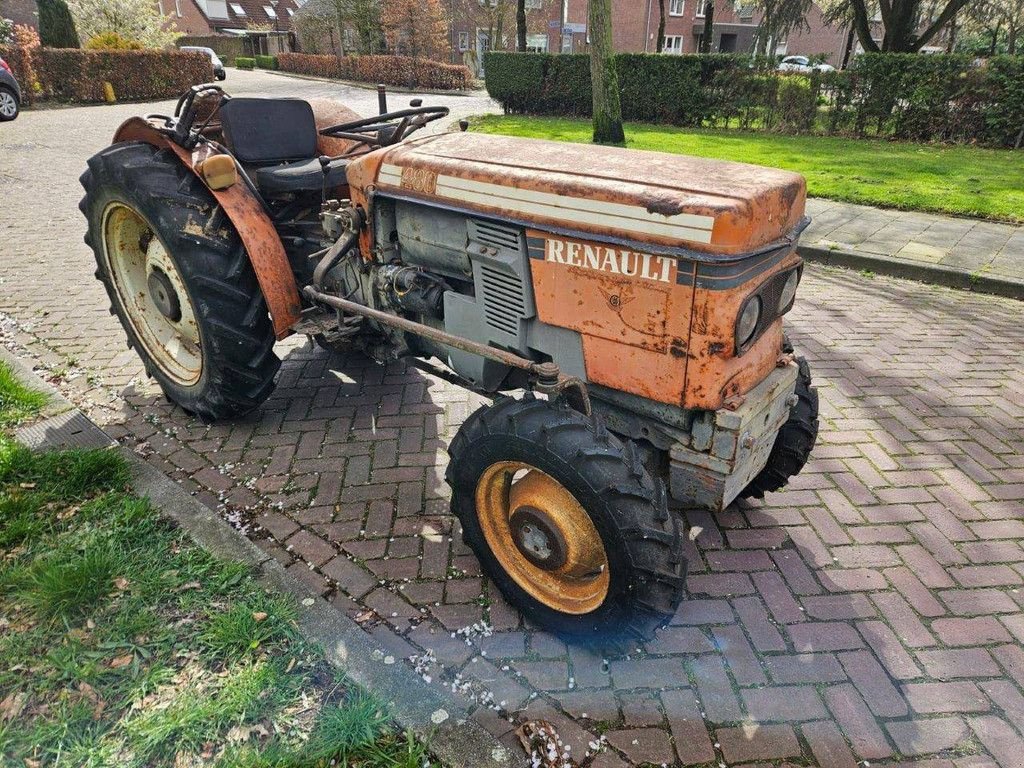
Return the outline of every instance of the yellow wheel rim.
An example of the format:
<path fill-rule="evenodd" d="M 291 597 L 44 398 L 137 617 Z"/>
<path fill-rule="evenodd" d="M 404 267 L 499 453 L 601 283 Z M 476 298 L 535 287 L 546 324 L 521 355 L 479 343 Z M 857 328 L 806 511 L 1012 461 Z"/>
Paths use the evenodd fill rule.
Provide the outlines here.
<path fill-rule="evenodd" d="M 605 601 L 609 586 L 609 566 L 604 544 L 592 520 L 572 493 L 556 480 L 537 468 L 523 462 L 503 461 L 490 465 L 478 480 L 475 496 L 478 519 L 486 542 L 504 570 L 527 593 L 548 607 L 563 613 L 578 615 L 593 611 Z"/>
<path fill-rule="evenodd" d="M 102 215 L 102 256 L 127 318 L 151 359 L 167 377 L 181 385 L 190 386 L 198 381 L 202 372 L 202 350 L 196 313 L 181 275 L 162 242 L 142 215 L 125 203 L 115 202 L 107 206 Z"/>

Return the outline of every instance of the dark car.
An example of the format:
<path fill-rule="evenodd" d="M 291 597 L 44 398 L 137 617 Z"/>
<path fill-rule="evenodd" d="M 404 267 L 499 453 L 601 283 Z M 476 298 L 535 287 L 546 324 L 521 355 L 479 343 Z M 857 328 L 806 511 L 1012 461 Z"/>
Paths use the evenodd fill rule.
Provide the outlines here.
<path fill-rule="evenodd" d="M 215 76 L 217 80 L 222 81 L 226 79 L 226 71 L 223 63 L 219 58 L 216 52 L 212 49 L 208 47 L 194 46 L 181 46 L 180 50 L 185 51 L 200 52 L 209 56 L 212 62 Z"/>
<path fill-rule="evenodd" d="M 21 90 L 10 66 L 0 57 L 0 121 L 8 121 L 13 120 L 19 115 L 21 100 Z"/>

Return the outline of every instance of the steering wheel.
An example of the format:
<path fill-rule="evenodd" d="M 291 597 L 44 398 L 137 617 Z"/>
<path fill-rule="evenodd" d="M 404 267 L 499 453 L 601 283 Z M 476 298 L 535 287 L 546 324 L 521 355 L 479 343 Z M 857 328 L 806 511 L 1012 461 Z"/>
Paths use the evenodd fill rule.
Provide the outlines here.
<path fill-rule="evenodd" d="M 366 145 L 372 148 L 394 145 L 429 123 L 447 117 L 451 111 L 446 107 L 417 106 L 328 127 L 320 130 L 322 136 L 356 141 L 356 146 Z"/>

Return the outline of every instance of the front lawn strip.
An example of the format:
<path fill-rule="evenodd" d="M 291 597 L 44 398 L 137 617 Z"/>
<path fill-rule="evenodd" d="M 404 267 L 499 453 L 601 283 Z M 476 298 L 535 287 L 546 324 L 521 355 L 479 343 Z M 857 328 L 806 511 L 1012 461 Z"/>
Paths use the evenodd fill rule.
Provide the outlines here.
<path fill-rule="evenodd" d="M 1021 151 L 973 147 L 817 136 L 794 136 L 711 129 L 688 129 L 658 125 L 630 124 L 625 127 L 628 147 L 736 161 L 796 171 L 807 177 L 808 195 L 856 204 L 975 217 L 1015 223 L 1024 222 L 1024 187 L 1020 183 Z M 484 115 L 471 120 L 472 131 L 576 142 L 591 142 L 592 126 L 589 120 L 521 116 Z"/>
<path fill-rule="evenodd" d="M 297 627 L 298 606 L 259 584 L 250 565 L 218 560 L 194 544 L 183 531 L 159 516 L 149 501 L 128 492 L 129 467 L 120 452 L 100 449 L 34 452 L 0 435 L 0 659 L 0 762 L 31 766 L 312 766 L 334 764 L 365 768 L 422 768 L 430 758 L 422 742 L 393 728 L 389 708 L 378 699 L 338 679 L 321 650 L 304 640 Z M 25 387 L 0 363 L 0 420 L 8 426 L 39 411 L 45 399 Z"/>

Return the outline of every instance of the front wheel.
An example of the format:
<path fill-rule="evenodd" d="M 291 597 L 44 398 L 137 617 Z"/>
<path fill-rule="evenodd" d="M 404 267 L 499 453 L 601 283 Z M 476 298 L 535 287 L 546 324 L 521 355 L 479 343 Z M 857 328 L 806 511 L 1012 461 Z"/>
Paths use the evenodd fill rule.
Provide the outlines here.
<path fill-rule="evenodd" d="M 91 158 L 81 180 L 86 193 L 79 206 L 89 222 L 85 242 L 93 248 L 98 267 L 96 275 L 108 292 L 112 311 L 125 329 L 129 346 L 137 350 L 148 374 L 154 377 L 171 400 L 208 421 L 243 414 L 260 404 L 271 393 L 280 361 L 273 352 L 274 334 L 266 304 L 246 251 L 234 227 L 201 181 L 170 151 L 142 143 L 123 143 L 110 146 Z"/>
<path fill-rule="evenodd" d="M 602 424 L 571 409 L 527 396 L 524 400 L 503 399 L 470 415 L 451 444 L 448 480 L 452 488 L 452 510 L 462 524 L 464 538 L 480 560 L 484 570 L 510 602 L 530 620 L 571 640 L 649 638 L 655 629 L 669 621 L 683 597 L 686 567 L 679 520 L 668 510 L 665 486 L 648 473 L 636 448 L 611 434 Z"/>
<path fill-rule="evenodd" d="M 784 423 L 777 436 L 765 466 L 741 493 L 741 497 L 763 498 L 765 493 L 779 490 L 803 469 L 816 442 L 819 428 L 818 414 L 819 403 L 817 390 L 811 386 L 811 375 L 809 365 L 805 358 L 797 356 L 798 374 L 795 392 L 796 402 L 791 409 L 788 420 Z M 786 340 L 782 351 L 793 353 L 793 346 Z"/>
<path fill-rule="evenodd" d="M 13 89 L 6 86 L 0 85 L 0 121 L 11 121 L 18 117 L 20 110 L 20 103 Z"/>

